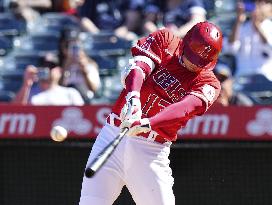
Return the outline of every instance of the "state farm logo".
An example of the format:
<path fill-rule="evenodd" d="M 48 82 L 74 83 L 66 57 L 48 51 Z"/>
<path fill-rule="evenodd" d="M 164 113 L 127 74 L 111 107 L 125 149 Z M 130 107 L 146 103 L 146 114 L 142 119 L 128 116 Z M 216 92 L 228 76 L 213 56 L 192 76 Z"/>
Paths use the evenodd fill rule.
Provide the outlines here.
<path fill-rule="evenodd" d="M 72 132 L 71 131 L 78 135 L 83 135 L 87 134 L 91 131 L 92 127 L 92 123 L 88 120 L 83 118 L 83 114 L 81 110 L 79 108 L 75 107 L 68 107 L 68 108 L 63 109 L 61 118 L 57 119 L 53 122 L 52 126 L 54 126 L 58 125 L 63 127 L 67 129 L 68 132 Z"/>
<path fill-rule="evenodd" d="M 30 113 L 3 113 L 1 114 L 0 115 L 0 134 L 2 134 L 6 132 L 6 134 L 31 134 L 35 131 L 34 130 L 36 123 L 36 117 L 34 114 Z"/>
<path fill-rule="evenodd" d="M 249 135 L 256 136 L 256 137 L 261 136 L 266 134 L 271 135 L 272 135 L 272 128 L 271 124 L 272 120 L 272 109 L 266 108 L 259 110 L 256 114 L 256 119 L 249 121 L 250 122 L 246 125 L 246 129 Z"/>
<path fill-rule="evenodd" d="M 200 135 L 198 134 L 207 135 L 225 135 L 228 131 L 229 125 L 230 119 L 229 121 L 229 116 L 225 114 L 204 114 L 206 115 L 196 117 L 188 121 L 187 125 L 183 128 L 179 130 L 178 134 L 185 135 Z"/>

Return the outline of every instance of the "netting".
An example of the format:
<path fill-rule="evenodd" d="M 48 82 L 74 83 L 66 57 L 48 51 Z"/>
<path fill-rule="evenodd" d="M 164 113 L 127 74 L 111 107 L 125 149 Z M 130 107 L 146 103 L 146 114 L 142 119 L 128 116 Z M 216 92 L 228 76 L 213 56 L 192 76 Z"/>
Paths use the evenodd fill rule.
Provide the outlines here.
<path fill-rule="evenodd" d="M 272 147 L 270 142 L 260 144 L 256 143 L 249 143 L 246 147 L 244 142 L 238 143 L 221 142 L 219 147 L 215 142 L 204 143 L 185 143 L 179 143 L 171 149 L 171 165 L 175 179 L 174 190 L 176 198 L 176 204 L 197 205 L 259 205 L 272 204 Z M 0 205 L 74 205 L 78 204 L 80 194 L 81 182 L 84 168 L 92 143 L 88 142 L 76 142 L 68 141 L 64 143 L 56 143 L 49 141 L 8 141 L 0 140 Z M 134 204 L 129 194 L 125 189 L 114 205 L 129 205 Z"/>

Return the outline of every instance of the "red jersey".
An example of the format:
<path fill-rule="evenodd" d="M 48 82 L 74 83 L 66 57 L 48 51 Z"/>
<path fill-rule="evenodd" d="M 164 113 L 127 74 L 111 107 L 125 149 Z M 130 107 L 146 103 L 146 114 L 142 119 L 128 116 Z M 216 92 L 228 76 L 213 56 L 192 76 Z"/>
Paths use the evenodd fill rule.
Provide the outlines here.
<path fill-rule="evenodd" d="M 171 104 L 179 102 L 183 99 L 183 97 L 190 94 L 198 97 L 206 104 L 206 110 L 211 106 L 218 96 L 220 91 L 220 83 L 214 75 L 213 71 L 203 70 L 199 73 L 195 73 L 188 70 L 184 65 L 181 57 L 182 55 L 182 40 L 167 29 L 162 29 L 150 34 L 150 35 L 139 40 L 136 45 L 131 48 L 132 56 L 145 56 L 151 59 L 155 64 L 154 70 L 149 71 L 145 71 L 145 78 L 140 91 L 140 97 L 142 108 L 142 118 L 149 118 L 155 115 Z M 179 129 L 185 125 L 189 119 L 178 121 L 165 126 L 159 130 L 153 130 L 159 133 L 164 133 L 164 137 L 171 141 L 176 140 L 176 134 Z M 121 93 L 113 109 L 113 113 L 119 116 L 122 108 L 126 102 L 125 96 L 127 95 L 127 91 L 124 89 Z"/>

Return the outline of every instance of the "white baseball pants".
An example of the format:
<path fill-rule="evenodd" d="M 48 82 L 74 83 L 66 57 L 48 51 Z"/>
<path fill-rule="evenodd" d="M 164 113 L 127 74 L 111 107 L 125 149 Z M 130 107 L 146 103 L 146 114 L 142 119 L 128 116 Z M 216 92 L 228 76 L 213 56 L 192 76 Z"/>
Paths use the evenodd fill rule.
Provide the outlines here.
<path fill-rule="evenodd" d="M 168 158 L 170 151 L 170 143 L 161 144 L 156 142 L 152 142 L 142 137 L 131 137 L 125 136 L 112 155 L 96 174 L 93 178 L 86 178 L 84 175 L 82 184 L 81 195 L 79 205 L 112 205 L 121 192 L 123 185 L 127 187 L 137 205 L 175 205 L 175 200 L 172 188 L 173 184 L 172 170 L 169 166 L 170 162 Z M 101 150 L 113 140 L 117 136 L 120 131 L 118 127 L 106 124 L 102 129 L 93 146 L 87 164 L 95 158 Z"/>

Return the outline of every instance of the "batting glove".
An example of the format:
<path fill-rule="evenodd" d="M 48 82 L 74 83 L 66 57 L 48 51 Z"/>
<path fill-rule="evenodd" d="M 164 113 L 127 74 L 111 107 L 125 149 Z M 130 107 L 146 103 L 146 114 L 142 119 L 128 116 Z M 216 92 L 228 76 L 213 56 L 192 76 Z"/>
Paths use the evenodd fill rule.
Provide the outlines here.
<path fill-rule="evenodd" d="M 144 119 L 136 120 L 131 119 L 123 121 L 120 126 L 121 129 L 127 128 L 129 129 L 127 133 L 128 136 L 135 136 L 140 133 L 146 133 L 150 131 L 151 131 L 151 129 L 150 122 L 148 118 L 142 118 Z"/>
<path fill-rule="evenodd" d="M 120 114 L 120 118 L 122 122 L 123 121 L 131 119 L 136 120 L 140 120 L 142 115 L 141 106 L 140 97 L 140 93 L 136 91 L 131 91 L 133 92 L 129 92 L 126 97 L 126 103 L 122 109 Z"/>

